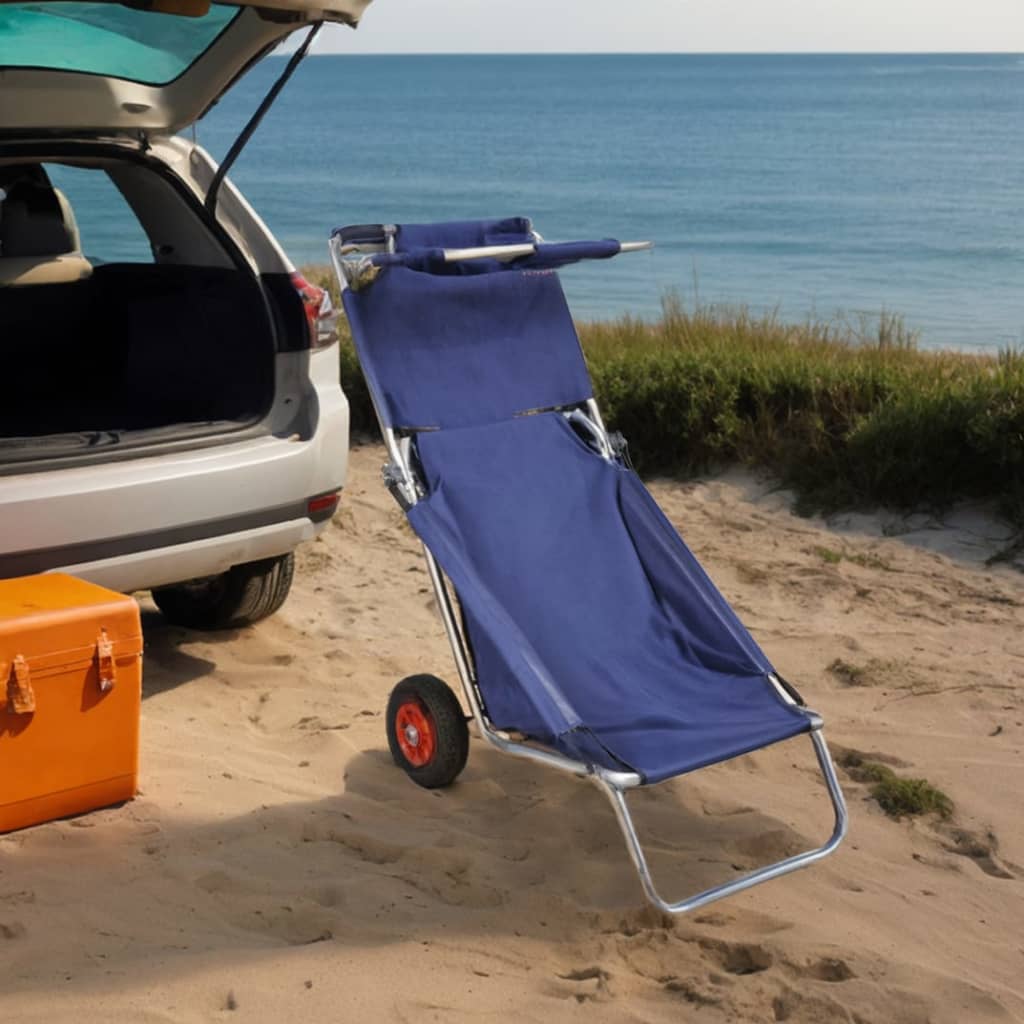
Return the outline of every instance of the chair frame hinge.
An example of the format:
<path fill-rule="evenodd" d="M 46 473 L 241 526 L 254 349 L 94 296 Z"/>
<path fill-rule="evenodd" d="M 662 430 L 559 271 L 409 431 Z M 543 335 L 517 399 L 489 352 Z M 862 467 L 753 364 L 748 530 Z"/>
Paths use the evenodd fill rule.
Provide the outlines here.
<path fill-rule="evenodd" d="M 386 488 L 404 512 L 408 512 L 416 503 L 418 497 L 414 494 L 410 497 L 410 491 L 413 487 L 402 468 L 393 462 L 389 462 L 382 467 L 382 478 Z"/>
<path fill-rule="evenodd" d="M 608 443 L 614 457 L 616 458 L 629 469 L 634 469 L 629 450 L 628 441 L 622 433 L 616 431 L 608 434 Z"/>

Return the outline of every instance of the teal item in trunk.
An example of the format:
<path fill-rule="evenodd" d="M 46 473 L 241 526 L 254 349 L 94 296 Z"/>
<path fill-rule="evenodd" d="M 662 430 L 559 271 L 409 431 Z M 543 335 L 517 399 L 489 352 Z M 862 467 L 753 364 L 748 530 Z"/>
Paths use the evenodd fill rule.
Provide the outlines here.
<path fill-rule="evenodd" d="M 0 4 L 0 68 L 49 69 L 114 77 L 151 85 L 165 85 L 186 71 L 211 45 L 239 12 L 239 7 L 213 3 L 205 16 L 193 17 L 135 10 L 110 2 L 49 2 Z"/>

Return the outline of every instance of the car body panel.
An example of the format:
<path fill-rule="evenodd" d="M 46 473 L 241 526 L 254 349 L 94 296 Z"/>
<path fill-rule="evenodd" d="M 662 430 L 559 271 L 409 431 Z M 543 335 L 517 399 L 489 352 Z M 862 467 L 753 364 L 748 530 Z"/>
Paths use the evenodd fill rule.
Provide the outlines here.
<path fill-rule="evenodd" d="M 295 268 L 260 216 L 229 179 L 225 179 L 219 191 L 216 214 L 218 223 L 227 231 L 242 253 L 258 273 L 291 273 Z M 150 155 L 166 164 L 190 189 L 200 201 L 204 200 L 217 169 L 217 164 L 202 146 L 181 136 L 154 138 L 150 147 Z"/>
<path fill-rule="evenodd" d="M 0 578 L 52 570 L 69 571 L 123 590 L 147 588 L 219 571 L 243 561 L 285 552 L 323 527 L 303 511 L 309 498 L 339 490 L 345 481 L 348 456 L 348 405 L 337 379 L 337 349 L 333 346 L 308 358 L 317 382 L 317 429 L 309 440 L 268 436 L 206 448 L 49 472 L 45 470 L 0 478 Z M 204 552 L 213 560 L 204 566 L 197 560 Z M 187 552 L 194 556 L 187 565 L 179 560 Z"/>
<path fill-rule="evenodd" d="M 319 21 L 332 20 L 355 25 L 370 0 L 326 0 L 327 6 L 296 0 L 269 0 L 258 7 L 235 3 L 239 13 L 184 71 L 161 85 L 108 74 L 67 70 L 68 58 L 62 58 L 63 67 L 23 67 L 19 38 L 11 32 L 4 36 L 4 8 L 9 6 L 9 17 L 23 5 L 0 2 L 0 132 L 50 133 L 174 134 L 194 122 L 255 62 L 296 30 Z M 59 11 L 60 0 L 46 0 L 22 6 L 42 21 L 37 31 L 52 33 L 45 24 L 49 4 Z M 134 16 L 172 27 L 174 19 L 186 23 L 195 20 L 171 14 L 137 12 Z M 82 8 L 119 8 L 108 0 L 97 3 L 73 5 Z"/>

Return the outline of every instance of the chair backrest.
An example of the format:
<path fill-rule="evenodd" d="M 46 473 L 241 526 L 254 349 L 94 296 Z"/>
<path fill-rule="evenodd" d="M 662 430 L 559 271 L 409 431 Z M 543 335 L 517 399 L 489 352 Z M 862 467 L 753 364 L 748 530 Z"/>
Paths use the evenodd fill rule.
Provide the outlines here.
<path fill-rule="evenodd" d="M 414 430 L 462 427 L 506 420 L 528 412 L 577 404 L 592 397 L 592 388 L 577 335 L 555 270 L 521 269 L 489 260 L 462 267 L 438 266 L 435 271 L 398 266 L 382 266 L 374 280 L 357 291 L 346 289 L 343 300 L 365 375 L 386 426 Z M 399 252 L 415 248 L 504 244 L 532 240 L 526 219 L 398 227 Z"/>

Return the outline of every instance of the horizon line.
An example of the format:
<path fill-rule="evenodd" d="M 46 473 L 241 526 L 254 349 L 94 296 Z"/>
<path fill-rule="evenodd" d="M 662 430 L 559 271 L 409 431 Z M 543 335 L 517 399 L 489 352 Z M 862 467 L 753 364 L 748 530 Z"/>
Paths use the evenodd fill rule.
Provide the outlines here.
<path fill-rule="evenodd" d="M 410 50 L 355 52 L 349 49 L 314 50 L 306 56 L 392 57 L 407 56 L 499 56 L 503 57 L 542 56 L 576 57 L 581 56 L 649 56 L 776 57 L 807 56 L 929 56 L 952 57 L 963 56 L 1024 57 L 1024 51 L 974 50 L 740 50 L 733 51 L 717 50 L 701 50 L 571 51 L 548 50 L 520 51 L 483 50 L 479 51 Z M 286 56 L 288 51 L 277 51 L 271 56 Z"/>

